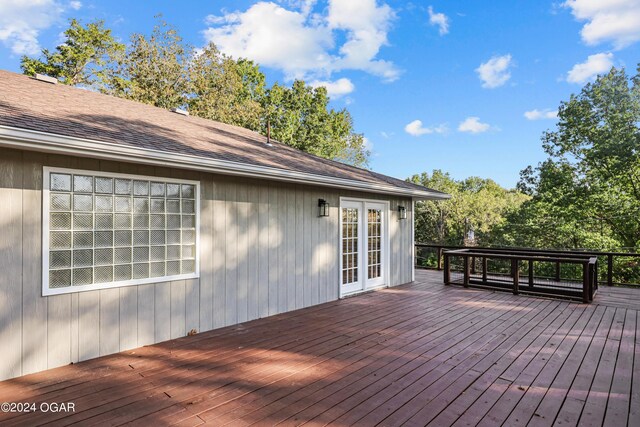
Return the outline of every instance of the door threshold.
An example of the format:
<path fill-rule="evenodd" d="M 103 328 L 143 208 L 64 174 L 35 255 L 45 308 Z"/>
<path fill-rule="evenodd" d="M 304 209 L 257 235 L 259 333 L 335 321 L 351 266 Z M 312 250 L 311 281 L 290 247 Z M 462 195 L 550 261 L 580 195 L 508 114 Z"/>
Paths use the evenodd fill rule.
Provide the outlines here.
<path fill-rule="evenodd" d="M 389 288 L 389 286 L 387 285 L 382 285 L 364 290 L 356 291 L 340 296 L 340 299 L 344 299 L 362 295 L 365 294 L 374 292 Z"/>

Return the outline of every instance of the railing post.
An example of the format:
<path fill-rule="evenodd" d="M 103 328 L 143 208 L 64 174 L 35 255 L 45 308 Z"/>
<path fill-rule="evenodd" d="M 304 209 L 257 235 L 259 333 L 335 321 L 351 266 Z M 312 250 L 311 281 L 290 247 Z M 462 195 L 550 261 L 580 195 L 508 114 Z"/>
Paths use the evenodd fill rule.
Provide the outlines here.
<path fill-rule="evenodd" d="M 444 256 L 444 284 L 449 286 L 450 282 L 450 260 L 449 256 L 445 251 Z"/>
<path fill-rule="evenodd" d="M 588 261 L 584 263 L 583 264 L 583 299 L 582 297 L 583 303 L 589 303 L 590 299 L 589 298 L 589 263 Z"/>
<path fill-rule="evenodd" d="M 591 302 L 593 301 L 594 291 L 597 285 L 597 258 L 595 258 L 595 263 L 591 264 L 591 261 L 589 264 L 589 301 Z"/>
<path fill-rule="evenodd" d="M 463 279 L 463 286 L 466 288 L 470 287 L 469 286 L 470 273 L 469 264 L 469 258 L 467 255 L 463 255 L 463 268 L 464 272 Z"/>
<path fill-rule="evenodd" d="M 607 285 L 609 286 L 613 286 L 613 255 L 608 253 L 607 258 L 607 262 L 608 266 L 607 271 Z"/>
<path fill-rule="evenodd" d="M 438 270 L 442 270 L 442 259 L 441 261 L 442 255 L 442 249 L 443 248 L 439 247 L 436 249 L 437 257 L 437 268 Z"/>
<path fill-rule="evenodd" d="M 560 281 L 560 262 L 556 262 L 555 265 L 555 281 Z"/>
<path fill-rule="evenodd" d="M 475 256 L 471 258 L 471 274 L 476 274 L 476 258 Z"/>
<path fill-rule="evenodd" d="M 516 259 L 512 259 L 511 262 L 511 271 L 513 278 L 513 294 L 518 296 L 519 292 L 519 279 L 518 264 L 518 260 Z"/>
<path fill-rule="evenodd" d="M 482 257 L 482 281 L 485 285 L 487 281 L 487 257 Z"/>
<path fill-rule="evenodd" d="M 530 288 L 533 288 L 534 286 L 534 274 L 533 267 L 534 269 L 534 264 L 533 260 L 529 260 L 528 263 L 528 283 Z"/>

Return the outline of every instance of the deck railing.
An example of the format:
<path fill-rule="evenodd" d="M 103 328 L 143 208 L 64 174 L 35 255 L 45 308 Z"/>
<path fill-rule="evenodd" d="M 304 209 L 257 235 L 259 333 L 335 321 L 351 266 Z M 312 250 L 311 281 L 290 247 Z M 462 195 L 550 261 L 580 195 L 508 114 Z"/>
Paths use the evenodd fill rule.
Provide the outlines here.
<path fill-rule="evenodd" d="M 594 275 L 594 280 L 601 285 L 615 286 L 640 287 L 640 253 L 635 252 L 578 250 L 547 250 L 523 248 L 497 247 L 467 247 L 417 243 L 416 248 L 416 267 L 442 270 L 444 265 L 444 252 L 448 250 L 471 249 L 475 251 L 482 250 L 489 250 L 496 252 L 510 254 L 544 254 L 561 257 L 583 256 L 594 257 L 598 259 L 598 267 Z M 536 263 L 535 274 L 536 278 L 560 281 L 564 279 L 576 281 L 581 279 L 582 275 L 576 266 L 558 261 L 556 262 Z M 504 265 L 498 269 L 504 272 Z"/>
<path fill-rule="evenodd" d="M 560 254 L 537 251 L 527 251 L 509 252 L 502 250 L 475 248 L 444 250 L 443 255 L 444 283 L 448 285 L 457 284 L 467 287 L 486 287 L 503 290 L 509 290 L 515 294 L 521 293 L 577 299 L 587 303 L 591 302 L 598 288 L 597 278 L 597 257 L 583 254 Z M 562 266 L 573 270 L 571 277 L 551 278 L 535 274 L 549 264 Z"/>

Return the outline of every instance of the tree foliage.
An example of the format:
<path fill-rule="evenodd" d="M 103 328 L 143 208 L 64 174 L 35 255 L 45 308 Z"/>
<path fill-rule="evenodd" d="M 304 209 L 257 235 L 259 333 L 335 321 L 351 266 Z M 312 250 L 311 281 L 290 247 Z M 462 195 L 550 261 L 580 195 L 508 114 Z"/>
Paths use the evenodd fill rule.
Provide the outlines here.
<path fill-rule="evenodd" d="M 150 37 L 135 32 L 131 37 L 130 43 L 125 52 L 118 57 L 116 65 L 108 72 L 108 79 L 102 91 L 108 94 L 168 109 L 185 105 L 190 87 L 187 68 L 192 56 L 192 49 L 184 44 L 176 29 L 168 25 L 165 21 L 160 20 L 154 27 Z"/>
<path fill-rule="evenodd" d="M 274 139 L 315 155 L 363 167 L 367 166 L 369 155 L 363 135 L 355 132 L 352 117 L 346 109 L 336 110 L 329 106 L 330 101 L 325 88 L 313 88 L 300 79 L 288 86 L 277 83 L 267 88 L 265 76 L 258 65 L 247 59 L 235 59 L 221 53 L 213 43 L 199 50 L 185 44 L 177 30 L 159 18 L 150 35 L 133 34 L 127 47 L 115 42 L 109 30 L 99 21 L 83 27 L 74 19 L 66 33 L 68 41 L 53 53 L 43 50 L 45 61 L 23 57 L 23 71 L 29 74 L 40 72 L 61 78 L 66 85 L 90 84 L 104 93 L 168 109 L 187 106 L 191 114 L 257 131 L 266 136 L 269 128 Z"/>
<path fill-rule="evenodd" d="M 353 120 L 348 111 L 344 109 L 338 111 L 329 108 L 329 98 L 325 87 L 314 88 L 297 79 L 290 88 L 276 83 L 267 91 L 262 103 L 266 119 L 262 124 L 262 132 L 267 133 L 266 127 L 270 125 L 272 138 L 299 149 L 322 157 L 340 160 L 357 165 L 366 165 L 368 154 L 365 149 L 363 136 L 353 132 Z"/>
<path fill-rule="evenodd" d="M 189 113 L 202 117 L 259 131 L 263 113 L 262 100 L 265 94 L 265 77 L 256 64 L 249 60 L 244 59 L 236 60 L 221 53 L 214 44 L 210 43 L 189 63 L 189 74 L 192 96 L 188 99 Z"/>
<path fill-rule="evenodd" d="M 423 242 L 434 242 L 449 245 L 461 245 L 465 243 L 471 243 L 479 245 L 489 245 L 494 244 L 497 236 L 496 229 L 502 227 L 511 213 L 516 212 L 519 208 L 530 197 L 518 191 L 505 189 L 492 180 L 475 177 L 471 177 L 461 181 L 452 179 L 449 174 L 435 169 L 431 175 L 424 173 L 412 176 L 409 181 L 451 194 L 451 199 L 443 201 L 421 201 L 416 204 L 416 241 Z M 473 231 L 474 238 L 472 242 L 468 241 L 469 231 Z"/>
<path fill-rule="evenodd" d="M 557 129 L 544 134 L 542 140 L 548 159 L 535 168 L 529 167 L 522 172 L 519 188 L 533 196 L 511 220 L 512 226 L 505 230 L 512 244 L 524 246 L 608 249 L 623 247 L 638 247 L 640 239 L 640 110 L 640 77 L 627 77 L 625 69 L 614 69 L 585 86 L 582 91 L 560 105 Z"/>
<path fill-rule="evenodd" d="M 104 21 L 99 20 L 83 26 L 80 21 L 71 18 L 69 28 L 64 31 L 64 42 L 56 47 L 54 51 L 43 49 L 41 58 L 31 58 L 25 55 L 21 59 L 21 68 L 24 74 L 31 75 L 38 73 L 56 77 L 61 83 L 69 85 L 80 85 L 91 86 L 104 80 L 104 70 L 113 60 L 117 56 L 124 51 L 124 45 L 115 40 L 110 29 L 104 28 Z"/>

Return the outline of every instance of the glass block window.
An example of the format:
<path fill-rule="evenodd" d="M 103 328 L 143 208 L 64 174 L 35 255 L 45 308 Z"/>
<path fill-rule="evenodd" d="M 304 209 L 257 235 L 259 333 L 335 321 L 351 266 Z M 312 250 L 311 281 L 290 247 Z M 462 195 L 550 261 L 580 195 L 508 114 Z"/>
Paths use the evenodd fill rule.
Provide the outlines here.
<path fill-rule="evenodd" d="M 191 181 L 52 168 L 44 168 L 43 237 L 43 252 L 45 264 L 43 271 L 43 295 L 48 295 L 198 277 L 198 266 L 199 182 Z"/>

